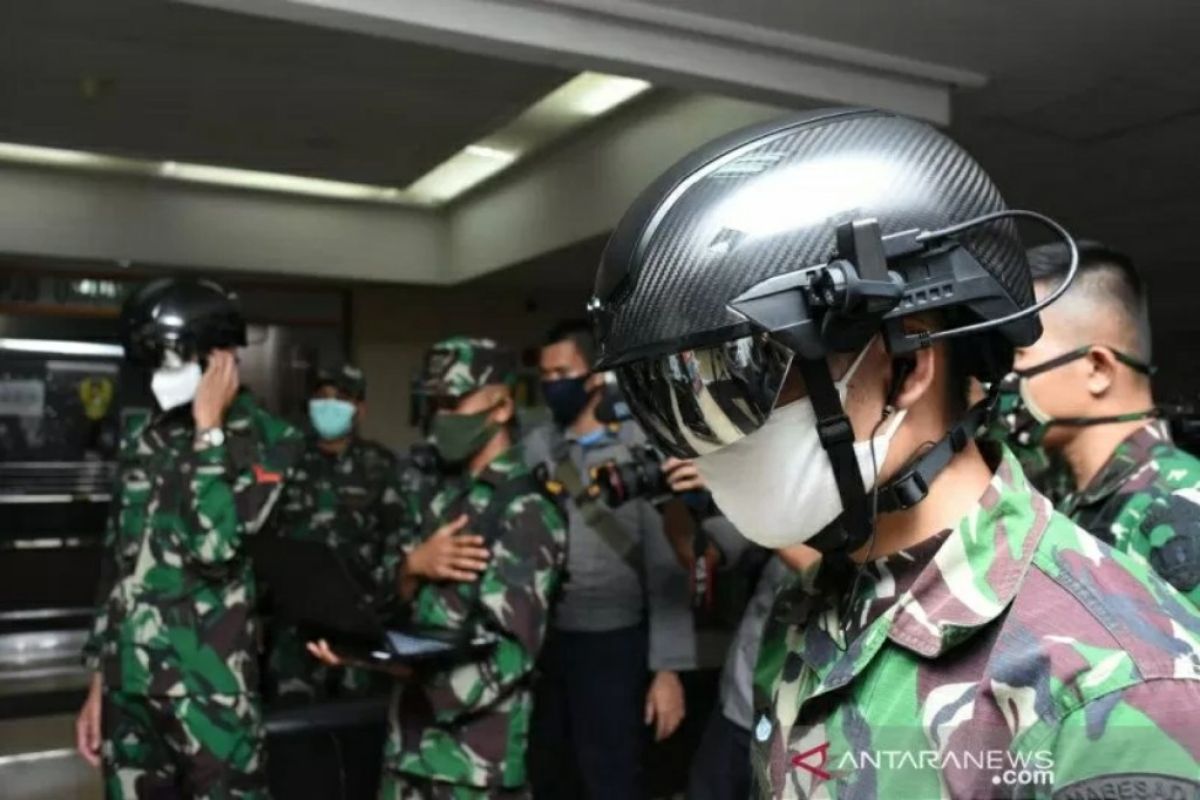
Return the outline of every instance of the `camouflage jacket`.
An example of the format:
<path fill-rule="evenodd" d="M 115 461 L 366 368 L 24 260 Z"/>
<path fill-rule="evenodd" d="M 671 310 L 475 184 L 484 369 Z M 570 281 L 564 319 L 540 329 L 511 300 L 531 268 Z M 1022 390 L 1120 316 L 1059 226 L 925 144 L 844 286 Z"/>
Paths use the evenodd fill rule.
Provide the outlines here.
<path fill-rule="evenodd" d="M 1200 460 L 1176 447 L 1172 442 L 1165 424 L 1155 419 L 1124 439 L 1106 464 L 1084 490 L 1065 499 L 1060 509 L 1081 527 L 1117 549 L 1135 554 L 1147 560 L 1154 570 L 1200 607 Z"/>
<path fill-rule="evenodd" d="M 489 568 L 474 583 L 428 582 L 419 589 L 407 612 L 413 624 L 461 631 L 477 598 L 482 606 L 474 624 L 499 637 L 497 647 L 480 660 L 429 673 L 400 684 L 394 696 L 385 761 L 389 770 L 462 785 L 518 787 L 525 782 L 525 760 L 532 702 L 530 677 L 545 636 L 552 597 L 561 575 L 565 557 L 565 522 L 559 509 L 539 491 L 512 499 L 500 518 L 500 535 L 492 546 Z M 422 528 L 426 535 L 464 512 L 478 520 L 495 492 L 509 480 L 529 474 L 518 447 L 503 453 L 468 483 L 443 488 L 429 506 Z"/>
<path fill-rule="evenodd" d="M 225 444 L 196 449 L 190 405 L 133 426 L 120 449 L 112 507 L 106 529 L 99 605 L 84 655 L 89 667 L 102 670 L 105 686 L 136 694 L 167 696 L 244 694 L 258 692 L 257 626 L 252 612 L 256 601 L 255 585 L 242 538 L 258 532 L 272 515 L 288 473 L 304 445 L 300 432 L 261 409 L 247 391 L 235 398 L 225 420 Z"/>
<path fill-rule="evenodd" d="M 280 505 L 277 527 L 281 535 L 299 540 L 321 542 L 339 553 L 352 572 L 370 586 L 378 599 L 386 596 L 394 586 L 393 575 L 384 575 L 383 552 L 398 546 L 402 531 L 406 529 L 407 508 L 404 504 L 396 458 L 390 451 L 377 443 L 355 438 L 341 455 L 326 455 L 312 441 L 304 452 L 286 486 Z"/>
<path fill-rule="evenodd" d="M 1197 797 L 1200 748 L 1200 616 L 1179 594 L 1138 561 L 1107 547 L 1053 511 L 1050 502 L 1033 490 L 1008 451 L 978 505 L 951 530 L 864 568 L 859 592 L 848 605 L 844 596 L 855 574 L 847 558 L 819 564 L 781 591 L 761 649 L 755 678 L 756 722 L 752 735 L 752 758 L 759 796 L 776 798 Z"/>
<path fill-rule="evenodd" d="M 339 553 L 350 572 L 370 594 L 371 603 L 382 606 L 388 602 L 395 586 L 394 574 L 385 574 L 383 553 L 399 547 L 402 531 L 406 530 L 406 513 L 395 455 L 380 445 L 356 437 L 340 455 L 329 455 L 320 450 L 315 441 L 310 441 L 285 487 L 275 527 L 282 536 L 299 540 L 320 542 Z M 331 670 L 312 658 L 306 649 L 304 638 L 295 627 L 280 620 L 268 626 L 268 683 L 276 694 L 302 694 L 313 698 L 323 696 L 329 689 L 343 695 L 368 694 L 384 677 L 361 669 Z"/>

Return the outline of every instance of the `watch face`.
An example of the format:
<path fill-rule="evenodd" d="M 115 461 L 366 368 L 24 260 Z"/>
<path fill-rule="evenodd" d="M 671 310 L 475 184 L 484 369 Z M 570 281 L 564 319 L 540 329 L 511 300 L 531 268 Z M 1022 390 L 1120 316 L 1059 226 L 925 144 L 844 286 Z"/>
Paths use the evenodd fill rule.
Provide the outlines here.
<path fill-rule="evenodd" d="M 218 446 L 224 443 L 225 439 L 224 431 L 219 428 L 211 428 L 200 433 L 199 440 L 204 444 L 208 446 Z"/>

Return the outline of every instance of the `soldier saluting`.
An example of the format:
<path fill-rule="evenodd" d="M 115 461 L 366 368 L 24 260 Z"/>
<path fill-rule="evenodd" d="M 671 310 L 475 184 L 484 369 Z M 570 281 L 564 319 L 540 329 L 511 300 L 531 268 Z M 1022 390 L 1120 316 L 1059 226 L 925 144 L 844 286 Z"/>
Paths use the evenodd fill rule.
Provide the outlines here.
<path fill-rule="evenodd" d="M 254 582 L 244 545 L 246 536 L 257 534 L 269 521 L 291 467 L 304 445 L 300 432 L 265 411 L 239 383 L 235 349 L 246 344 L 246 324 L 232 297 L 213 281 L 168 278 L 148 284 L 128 299 L 120 317 L 126 359 L 154 371 L 150 384 L 159 413 L 133 423 L 121 447 L 112 509 L 106 529 L 99 605 L 83 657 L 93 673 L 89 694 L 77 721 L 77 749 L 92 765 L 103 765 L 107 798 L 185 797 L 258 798 L 267 796 L 262 720 L 259 706 Z"/>

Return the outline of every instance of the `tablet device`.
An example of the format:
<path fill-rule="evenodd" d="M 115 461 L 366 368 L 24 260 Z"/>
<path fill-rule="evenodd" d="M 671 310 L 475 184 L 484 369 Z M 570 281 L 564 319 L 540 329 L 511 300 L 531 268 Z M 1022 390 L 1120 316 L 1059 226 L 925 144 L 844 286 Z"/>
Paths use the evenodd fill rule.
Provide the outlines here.
<path fill-rule="evenodd" d="M 367 591 L 338 554 L 323 543 L 291 540 L 282 537 L 256 536 L 251 539 L 249 547 L 256 574 L 271 587 L 278 615 L 293 621 L 317 637 L 328 639 L 334 651 L 376 662 L 447 662 L 471 660 L 491 649 L 496 641 L 493 636 L 465 642 L 457 632 L 436 628 L 398 628 L 386 625 L 382 616 L 367 600 Z"/>

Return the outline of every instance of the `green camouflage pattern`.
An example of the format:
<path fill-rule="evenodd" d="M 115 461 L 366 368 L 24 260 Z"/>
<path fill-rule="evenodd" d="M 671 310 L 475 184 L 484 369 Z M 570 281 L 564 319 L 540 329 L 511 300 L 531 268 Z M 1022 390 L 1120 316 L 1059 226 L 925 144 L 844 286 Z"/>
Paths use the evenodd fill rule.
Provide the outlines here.
<path fill-rule="evenodd" d="M 1175 446 L 1164 421 L 1152 420 L 1134 432 L 1119 445 L 1105 465 L 1085 489 L 1066 498 L 1059 508 L 1080 526 L 1115 548 L 1143 559 L 1161 576 L 1200 608 L 1200 460 Z"/>
<path fill-rule="evenodd" d="M 1195 722 L 1200 703 L 1200 613 L 1139 561 L 1109 548 L 1059 514 L 1029 485 L 1012 453 L 1005 451 L 990 485 L 976 507 L 951 530 L 865 567 L 855 598 L 845 598 L 855 574 L 848 558 L 828 558 L 780 592 L 763 642 L 755 678 L 756 723 L 750 740 L 757 796 L 775 798 L 1196 797 L 1200 789 L 1200 728 Z"/>
<path fill-rule="evenodd" d="M 517 360 L 514 353 L 489 339 L 456 336 L 441 341 L 434 345 L 427 355 L 422 384 L 423 393 L 428 397 L 439 398 L 460 398 L 487 385 L 496 384 L 514 385 L 516 379 Z"/>
<path fill-rule="evenodd" d="M 300 541 L 319 542 L 334 550 L 367 593 L 368 603 L 381 608 L 389 603 L 395 586 L 394 573 L 385 571 L 384 554 L 397 550 L 408 523 L 396 457 L 381 445 L 355 437 L 340 455 L 325 454 L 312 439 L 289 478 L 279 505 L 276 529 L 280 535 Z M 383 691 L 389 686 L 385 675 L 365 669 L 328 667 L 307 653 L 305 636 L 295 625 L 279 620 L 269 625 L 266 684 L 273 695 L 313 699 L 359 696 Z"/>
<path fill-rule="evenodd" d="M 317 373 L 314 385 L 314 390 L 324 386 L 331 385 L 340 392 L 355 400 L 366 400 L 366 381 L 364 372 L 358 367 L 352 364 L 345 363 L 338 366 L 320 369 Z"/>
<path fill-rule="evenodd" d="M 423 584 L 406 610 L 412 624 L 461 631 L 464 624 L 473 624 L 472 639 L 485 632 L 500 638 L 487 656 L 399 684 L 393 697 L 385 762 L 387 772 L 463 786 L 516 789 L 526 783 L 525 764 L 532 701 L 531 682 L 533 668 L 545 637 L 552 597 L 564 571 L 566 526 L 559 508 L 542 493 L 533 491 L 515 496 L 500 516 L 500 534 L 492 546 L 490 564 L 475 583 L 444 582 Z M 478 521 L 496 491 L 510 481 L 530 475 L 518 447 L 505 451 L 474 478 L 450 484 L 437 494 L 426 511 L 421 526 L 425 536 L 464 513 Z M 470 619 L 477 596 L 482 611 Z"/>
<path fill-rule="evenodd" d="M 417 779 L 392 773 L 383 775 L 378 800 L 526 800 L 531 796 L 526 789 L 507 789 L 496 787 L 478 787 Z"/>
<path fill-rule="evenodd" d="M 267 524 L 283 490 L 285 477 L 303 449 L 303 437 L 296 429 L 261 409 L 248 392 L 239 393 L 226 415 L 224 445 L 197 449 L 189 405 L 134 426 L 120 448 L 112 508 L 105 532 L 100 601 L 84 654 L 88 666 L 101 670 L 106 689 L 156 697 L 231 696 L 258 692 L 256 587 L 243 543 Z"/>
<path fill-rule="evenodd" d="M 1062 502 L 1074 489 L 1074 478 L 1069 466 L 1062 458 L 1048 453 L 1040 444 L 1022 444 L 1016 431 L 1018 417 L 1027 417 L 1027 412 L 1019 414 L 1023 408 L 1023 401 L 1014 386 L 1002 386 L 993 389 L 989 399 L 990 406 L 987 417 L 978 434 L 980 439 L 1006 445 L 1016 456 L 1025 474 L 1036 489 L 1056 504 Z"/>
<path fill-rule="evenodd" d="M 143 798 L 184 797 L 199 800 L 267 800 L 266 759 L 261 715 L 257 699 L 251 695 L 156 697 L 110 690 L 105 693 L 101 720 L 104 727 L 103 759 L 105 796 L 110 800 L 134 800 Z"/>

